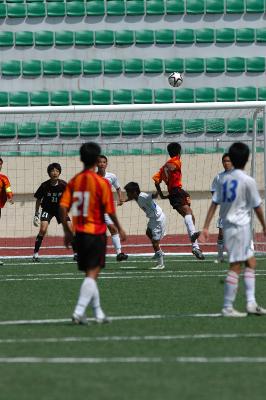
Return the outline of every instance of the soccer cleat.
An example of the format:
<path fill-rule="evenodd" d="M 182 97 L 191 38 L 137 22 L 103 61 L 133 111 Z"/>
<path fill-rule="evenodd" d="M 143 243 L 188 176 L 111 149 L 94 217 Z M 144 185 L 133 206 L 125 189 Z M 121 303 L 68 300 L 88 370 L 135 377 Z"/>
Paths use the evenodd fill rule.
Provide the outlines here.
<path fill-rule="evenodd" d="M 106 316 L 102 318 L 96 318 L 95 321 L 97 324 L 104 324 L 111 323 L 111 320 L 107 317 Z"/>
<path fill-rule="evenodd" d="M 75 314 L 73 314 L 72 317 L 72 323 L 76 325 L 88 325 L 88 321 L 86 317 L 84 316 L 78 316 Z"/>
<path fill-rule="evenodd" d="M 205 258 L 205 257 L 202 252 L 201 249 L 195 247 L 195 248 L 192 249 L 192 254 L 196 256 L 195 257 L 199 259 L 200 260 L 204 260 Z"/>
<path fill-rule="evenodd" d="M 246 317 L 247 315 L 248 314 L 244 312 L 240 312 L 236 310 L 232 307 L 226 307 L 222 309 L 222 316 L 225 317 Z"/>
<path fill-rule="evenodd" d="M 163 265 L 157 265 L 153 267 L 150 268 L 153 270 L 162 270 L 166 267 Z"/>
<path fill-rule="evenodd" d="M 38 257 L 34 256 L 33 255 L 32 262 L 37 263 L 41 262 L 40 261 Z"/>
<path fill-rule="evenodd" d="M 266 315 L 266 309 L 265 309 L 260 306 L 259 306 L 255 303 L 250 303 L 252 304 L 247 304 L 246 310 L 249 315 L 258 315 L 258 316 L 262 315 Z"/>
<path fill-rule="evenodd" d="M 191 236 L 190 238 L 192 243 L 194 243 L 199 237 L 201 233 L 199 230 L 198 232 L 194 232 Z"/>
<path fill-rule="evenodd" d="M 127 260 L 128 259 L 128 255 L 122 252 L 121 253 L 117 255 L 116 260 L 120 262 L 123 261 Z"/>

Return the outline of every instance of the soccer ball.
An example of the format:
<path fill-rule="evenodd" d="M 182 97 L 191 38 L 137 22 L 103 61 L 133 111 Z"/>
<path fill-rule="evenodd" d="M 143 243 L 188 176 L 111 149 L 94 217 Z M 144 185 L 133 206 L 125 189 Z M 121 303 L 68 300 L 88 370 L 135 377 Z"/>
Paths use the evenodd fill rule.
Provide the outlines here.
<path fill-rule="evenodd" d="M 182 75 L 178 72 L 174 72 L 169 75 L 168 80 L 169 84 L 173 87 L 178 87 L 183 83 L 183 79 Z"/>

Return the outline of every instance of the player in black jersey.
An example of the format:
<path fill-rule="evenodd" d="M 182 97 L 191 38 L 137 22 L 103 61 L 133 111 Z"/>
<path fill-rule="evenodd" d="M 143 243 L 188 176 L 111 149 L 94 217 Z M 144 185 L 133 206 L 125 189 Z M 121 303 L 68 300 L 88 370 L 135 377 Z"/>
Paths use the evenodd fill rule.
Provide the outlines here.
<path fill-rule="evenodd" d="M 61 222 L 59 211 L 59 200 L 63 193 L 67 184 L 64 180 L 59 179 L 61 172 L 61 165 L 57 163 L 53 163 L 48 166 L 47 171 L 50 179 L 42 183 L 34 195 L 36 199 L 35 214 L 33 221 L 34 226 L 38 227 L 40 226 L 39 232 L 36 238 L 33 258 L 33 262 L 39 262 L 38 253 L 41 246 L 44 236 L 46 235 L 49 224 L 53 217 L 55 217 L 59 225 Z M 41 212 L 38 211 L 41 205 Z M 68 216 L 68 220 L 70 224 L 70 219 Z"/>

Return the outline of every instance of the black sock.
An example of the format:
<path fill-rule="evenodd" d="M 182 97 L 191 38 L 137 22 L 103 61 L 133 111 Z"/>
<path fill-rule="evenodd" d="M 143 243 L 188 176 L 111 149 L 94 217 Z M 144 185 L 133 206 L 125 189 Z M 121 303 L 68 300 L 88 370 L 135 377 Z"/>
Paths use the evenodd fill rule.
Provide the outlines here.
<path fill-rule="evenodd" d="M 78 253 L 77 252 L 77 249 L 75 237 L 71 243 L 72 249 L 74 254 Z"/>
<path fill-rule="evenodd" d="M 34 253 L 38 253 L 39 250 L 41 246 L 43 240 L 43 236 L 37 235 L 35 242 L 35 244 Z"/>

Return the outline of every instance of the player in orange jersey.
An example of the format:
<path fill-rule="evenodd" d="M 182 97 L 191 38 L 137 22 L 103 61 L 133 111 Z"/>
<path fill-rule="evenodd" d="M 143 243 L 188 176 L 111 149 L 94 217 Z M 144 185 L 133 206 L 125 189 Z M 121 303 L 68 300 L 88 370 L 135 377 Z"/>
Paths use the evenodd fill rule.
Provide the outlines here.
<path fill-rule="evenodd" d="M 121 240 L 126 240 L 126 235 L 119 222 L 116 215 L 112 191 L 108 181 L 95 173 L 95 169 L 101 150 L 97 143 L 90 142 L 82 145 L 80 149 L 81 160 L 84 165 L 84 170 L 73 177 L 67 185 L 66 189 L 61 198 L 60 203 L 60 213 L 65 235 L 64 241 L 67 248 L 73 240 L 73 234 L 68 224 L 67 219 L 68 212 L 71 208 L 73 228 L 76 239 L 78 268 L 85 272 L 85 278 L 82 284 L 78 301 L 73 314 L 72 321 L 77 324 L 86 324 L 87 320 L 85 315 L 88 305 L 92 306 L 96 322 L 101 323 L 108 321 L 100 305 L 99 293 L 96 280 L 101 270 L 105 265 L 106 245 L 106 226 L 104 218 L 104 213 L 108 213 L 119 233 Z"/>
<path fill-rule="evenodd" d="M 11 204 L 13 204 L 13 195 L 8 177 L 2 174 L 1 173 L 3 163 L 3 159 L 1 157 L 0 160 L 0 219 L 1 217 L 1 210 L 5 205 L 7 201 Z M 0 265 L 4 264 L 2 263 L 4 262 L 0 261 Z"/>
<path fill-rule="evenodd" d="M 175 141 L 167 145 L 168 152 L 171 158 L 168 160 L 152 178 L 154 180 L 156 188 L 161 198 L 164 199 L 168 198 L 173 208 L 183 217 L 188 233 L 190 239 L 192 243 L 192 252 L 198 259 L 203 260 L 205 258 L 198 244 L 197 239 L 200 233 L 201 232 L 196 232 L 195 225 L 195 219 L 191 207 L 191 201 L 189 193 L 182 189 L 182 173 L 181 169 L 182 165 L 181 158 L 181 145 Z M 163 180 L 167 186 L 169 194 L 168 196 L 163 195 L 160 185 Z"/>

